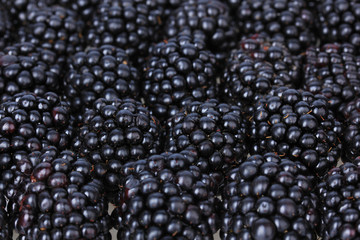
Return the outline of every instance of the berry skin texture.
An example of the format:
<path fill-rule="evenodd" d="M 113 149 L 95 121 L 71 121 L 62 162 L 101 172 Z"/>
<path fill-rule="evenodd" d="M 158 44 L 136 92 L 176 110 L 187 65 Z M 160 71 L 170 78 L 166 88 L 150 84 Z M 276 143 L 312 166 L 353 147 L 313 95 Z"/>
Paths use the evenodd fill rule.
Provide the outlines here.
<path fill-rule="evenodd" d="M 193 38 L 190 35 L 182 34 L 179 36 L 157 44 L 150 50 L 151 55 L 146 64 L 145 73 L 145 79 L 142 91 L 146 102 L 153 113 L 160 121 L 165 120 L 172 116 L 182 108 L 193 101 L 204 101 L 207 99 L 215 97 L 216 91 L 216 83 L 215 57 L 211 52 L 205 49 L 204 42 Z"/>
<path fill-rule="evenodd" d="M 267 96 L 258 102 L 256 106 L 250 122 L 250 133 L 251 145 L 250 152 L 253 154 L 260 154 L 268 152 L 274 152 L 281 156 L 297 161 L 301 161 L 315 175 L 319 177 L 323 176 L 329 170 L 336 165 L 341 153 L 342 145 L 340 139 L 342 132 L 342 125 L 336 119 L 329 107 L 326 97 L 319 95 L 314 95 L 309 92 L 285 88 L 278 88 L 274 93 Z"/>
<path fill-rule="evenodd" d="M 139 91 L 140 74 L 137 69 L 132 66 L 124 50 L 110 45 L 104 45 L 97 48 L 91 48 L 85 51 L 80 51 L 74 54 L 69 60 L 67 77 L 66 78 L 65 94 L 70 100 L 75 111 L 81 114 L 85 107 L 92 107 L 93 102 L 97 99 L 102 98 L 110 99 L 123 98 L 137 98 Z"/>
<path fill-rule="evenodd" d="M 103 98 L 99 98 L 94 103 L 92 108 L 86 109 L 83 117 L 83 121 L 77 136 L 73 139 L 73 147 L 80 156 L 86 157 L 94 166 L 93 176 L 103 181 L 109 195 L 116 193 L 121 185 L 121 177 L 119 173 L 124 163 L 144 158 L 152 154 L 156 154 L 161 150 L 160 139 L 162 135 L 158 120 L 150 114 L 149 110 L 140 103 L 132 99 L 117 99 L 107 100 Z"/>
<path fill-rule="evenodd" d="M 166 150 L 172 152 L 176 152 L 184 150 L 192 151 L 197 157 L 196 161 L 192 163 L 199 167 L 201 171 L 214 177 L 220 183 L 222 182 L 225 174 L 231 166 L 237 165 L 246 157 L 248 153 L 246 129 L 247 129 L 246 121 L 242 116 L 241 108 L 230 104 L 221 103 L 214 99 L 211 99 L 205 102 L 193 102 L 173 117 L 169 119 L 168 124 L 166 146 Z"/>
<path fill-rule="evenodd" d="M 269 153 L 262 155 L 252 155 L 237 167 L 233 168 L 228 172 L 225 186 L 222 195 L 224 212 L 222 218 L 221 239 L 253 239 L 257 240 L 264 239 L 316 239 L 316 231 L 320 223 L 320 216 L 317 209 L 317 199 L 316 195 L 312 193 L 313 189 L 313 181 L 311 176 L 307 175 L 307 169 L 302 163 L 284 158 L 281 158 L 273 153 Z"/>
<path fill-rule="evenodd" d="M 359 224 L 359 219 L 360 215 L 359 210 L 359 195 L 360 191 L 359 180 L 359 161 L 357 160 L 354 164 L 349 162 L 342 164 L 338 167 L 331 169 L 323 180 L 317 187 L 317 194 L 319 196 L 322 214 L 322 230 L 320 236 L 323 240 L 338 239 L 356 239 L 360 237 Z"/>

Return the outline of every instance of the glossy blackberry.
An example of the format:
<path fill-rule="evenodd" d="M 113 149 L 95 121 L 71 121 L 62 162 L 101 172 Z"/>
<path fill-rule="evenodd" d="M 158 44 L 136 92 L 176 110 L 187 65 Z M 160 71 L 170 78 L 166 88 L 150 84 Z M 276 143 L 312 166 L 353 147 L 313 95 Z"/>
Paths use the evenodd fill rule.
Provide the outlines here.
<path fill-rule="evenodd" d="M 325 0 L 323 1 L 318 1 L 316 11 L 316 15 L 317 31 L 319 34 L 322 42 L 325 43 L 339 42 L 344 43 L 349 42 L 358 47 L 360 46 L 360 1 L 336 0 Z"/>
<path fill-rule="evenodd" d="M 253 239 L 257 240 L 264 239 L 317 239 L 316 230 L 320 223 L 320 215 L 318 212 L 318 201 L 316 195 L 310 191 L 314 190 L 311 177 L 307 176 L 307 168 L 299 162 L 295 162 L 286 158 L 282 158 L 272 153 L 261 155 L 252 155 L 238 167 L 231 170 L 228 174 L 227 182 L 222 195 L 224 210 L 224 214 L 222 218 L 221 239 Z"/>
<path fill-rule="evenodd" d="M 238 2 L 237 11 L 235 15 L 236 20 L 239 26 L 239 30 L 246 36 L 250 36 L 256 33 L 266 32 L 266 33 L 275 38 L 281 37 L 285 40 L 285 44 L 292 53 L 298 53 L 304 50 L 311 45 L 315 43 L 316 40 L 313 27 L 314 25 L 314 17 L 312 11 L 308 6 L 309 1 L 301 0 L 243 0 Z"/>
<path fill-rule="evenodd" d="M 93 102 L 97 99 L 103 97 L 107 99 L 124 98 L 128 97 L 132 98 L 136 98 L 139 93 L 139 87 L 140 75 L 136 68 L 135 69 L 129 61 L 129 59 L 124 50 L 110 45 L 104 45 L 97 48 L 90 48 L 85 51 L 76 52 L 75 54 L 68 59 L 68 69 L 66 80 L 65 94 L 71 101 L 72 108 L 77 111 L 84 107 L 92 107 Z"/>
<path fill-rule="evenodd" d="M 356 239 L 360 237 L 360 231 L 359 227 L 360 215 L 359 209 L 360 197 L 359 173 L 360 171 L 359 166 L 351 163 L 345 163 L 340 166 L 332 169 L 317 187 L 317 190 L 320 201 L 320 208 L 322 212 L 322 221 L 323 225 L 320 237 L 325 240 L 334 239 Z"/>
<path fill-rule="evenodd" d="M 12 41 L 12 36 L 11 32 L 13 27 L 12 24 L 11 20 L 7 11 L 5 7 L 0 6 L 0 51 L 8 45 L 9 45 L 9 42 Z"/>
<path fill-rule="evenodd" d="M 107 212 L 108 208 L 108 203 L 104 198 L 104 185 L 99 181 L 90 179 L 90 174 L 92 166 L 85 158 L 77 158 L 75 153 L 67 150 L 59 153 L 49 152 L 45 150 L 33 160 L 37 162 L 30 173 L 29 177 L 31 181 L 27 183 L 24 194 L 19 200 L 19 212 L 15 218 L 15 222 L 16 230 L 20 233 L 20 238 L 33 239 L 111 239 L 111 235 L 109 231 L 111 227 L 110 217 Z"/>
<path fill-rule="evenodd" d="M 187 35 L 180 35 L 178 36 L 157 44 L 151 49 L 151 55 L 146 64 L 145 73 L 145 80 L 143 83 L 143 92 L 145 101 L 156 116 L 161 120 L 165 120 L 176 113 L 180 109 L 193 101 L 203 101 L 210 98 L 214 98 L 216 93 L 216 83 L 215 57 L 210 51 L 205 50 L 203 42 L 195 39 Z"/>
<path fill-rule="evenodd" d="M 119 173 L 123 164 L 126 162 L 144 158 L 151 154 L 155 154 L 159 152 L 161 148 L 160 141 L 161 136 L 159 123 L 141 103 L 131 99 L 116 99 L 108 100 L 101 98 L 94 102 L 93 108 L 85 111 L 83 118 L 83 125 L 79 130 L 78 135 L 74 140 L 73 146 L 80 155 L 88 158 L 94 166 L 94 170 L 92 173 L 94 177 L 102 179 L 109 195 L 117 192 L 121 184 Z"/>
<path fill-rule="evenodd" d="M 21 41 L 28 41 L 33 43 L 37 46 L 40 46 L 45 49 L 51 50 L 60 55 L 70 55 L 82 49 L 83 39 L 82 32 L 84 28 L 84 23 L 77 14 L 76 12 L 56 5 L 50 6 L 43 5 L 39 7 L 30 7 L 26 12 L 26 21 L 23 28 L 20 28 L 19 33 Z"/>
<path fill-rule="evenodd" d="M 328 104 L 327 99 L 321 95 L 314 95 L 309 92 L 292 89 L 284 89 L 280 88 L 272 95 L 268 95 L 257 103 L 250 124 L 250 133 L 251 145 L 250 152 L 258 154 L 259 153 L 274 152 L 289 159 L 301 161 L 314 174 L 320 177 L 324 175 L 328 170 L 336 165 L 341 153 L 342 145 L 339 138 L 342 132 L 342 125 L 336 119 Z"/>
<path fill-rule="evenodd" d="M 161 16 L 162 10 L 158 8 L 158 5 L 153 6 L 142 0 L 118 0 L 114 1 L 106 0 L 102 0 L 91 20 L 91 24 L 85 35 L 86 43 L 91 46 L 100 46 L 106 44 L 110 44 L 125 49 L 127 55 L 136 63 L 143 63 L 144 59 L 147 55 L 150 42 L 156 42 L 159 29 L 162 23 Z"/>
<path fill-rule="evenodd" d="M 145 160 L 134 162 L 129 165 L 124 166 L 125 174 L 128 174 L 124 181 L 123 187 L 117 201 L 118 207 L 114 211 L 112 215 L 116 220 L 118 230 L 118 239 L 200 239 L 213 239 L 213 235 L 219 228 L 219 216 L 216 214 L 219 206 L 219 199 L 215 196 L 214 191 L 216 188 L 215 180 L 206 174 L 200 173 L 200 169 L 195 166 L 189 166 L 188 158 L 180 153 L 166 153 L 159 155 L 154 155 Z"/>
<path fill-rule="evenodd" d="M 235 47 L 238 34 L 237 29 L 232 21 L 229 10 L 226 4 L 222 3 L 221 1 L 193 0 L 184 1 L 179 8 L 178 8 L 170 15 L 165 27 L 166 36 L 170 38 L 175 36 L 184 31 L 191 35 L 200 36 L 205 40 L 208 49 L 215 53 L 217 58 L 221 60 L 225 59 L 227 55 L 226 51 L 234 47 Z"/>
<path fill-rule="evenodd" d="M 246 106 L 250 106 L 264 95 L 268 94 L 272 88 L 281 86 L 298 87 L 301 83 L 301 67 L 299 58 L 292 55 L 286 47 L 278 42 L 267 42 L 260 34 L 251 38 L 242 40 L 238 49 L 232 50 L 230 56 L 227 60 L 226 67 L 224 68 L 221 80 L 222 84 L 222 97 L 224 101 L 229 102 L 233 104 L 237 104 L 241 103 Z"/>
<path fill-rule="evenodd" d="M 360 98 L 356 98 L 356 99 L 350 102 L 346 105 L 341 108 L 341 111 L 344 117 L 344 123 L 343 144 L 343 156 L 342 161 L 353 161 L 356 157 L 360 156 L 360 102 Z"/>
<path fill-rule="evenodd" d="M 25 24 L 27 11 L 28 10 L 35 7 L 46 6 L 45 0 L 15 0 L 17 1 L 11 0 L 0 0 L 0 2 L 9 13 L 12 21 L 17 27 L 22 26 Z"/>
<path fill-rule="evenodd" d="M 0 99 L 5 99 L 18 93 L 25 91 L 30 91 L 39 96 L 43 96 L 49 91 L 60 92 L 62 84 L 60 77 L 64 60 L 58 57 L 54 52 L 38 47 L 31 43 L 28 42 L 24 43 L 18 43 L 7 47 L 0 52 Z"/>
<path fill-rule="evenodd" d="M 329 99 L 330 107 L 336 111 L 342 103 L 347 103 L 360 95 L 360 56 L 357 49 L 354 45 L 347 43 L 342 44 L 326 44 L 319 48 L 310 47 L 306 52 L 304 63 L 304 89 L 315 94 L 319 93 L 325 96 Z"/>
<path fill-rule="evenodd" d="M 198 166 L 203 172 L 213 176 L 220 184 L 223 180 L 224 175 L 231 166 L 237 165 L 248 155 L 247 138 L 246 132 L 247 126 L 242 114 L 242 109 L 238 106 L 221 103 L 214 99 L 204 102 L 191 102 L 188 106 L 173 117 L 169 119 L 166 144 L 166 151 L 175 152 L 186 150 L 193 151 L 197 156 L 197 160 L 193 164 Z"/>

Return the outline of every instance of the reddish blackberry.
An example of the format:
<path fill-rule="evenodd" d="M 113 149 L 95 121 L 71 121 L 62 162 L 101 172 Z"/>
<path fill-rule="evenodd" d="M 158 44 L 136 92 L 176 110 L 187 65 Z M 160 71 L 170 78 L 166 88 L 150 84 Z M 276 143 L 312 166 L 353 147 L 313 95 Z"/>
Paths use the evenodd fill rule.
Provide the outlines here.
<path fill-rule="evenodd" d="M 42 48 L 51 50 L 60 55 L 72 54 L 82 49 L 83 40 L 82 31 L 84 27 L 84 23 L 74 11 L 56 5 L 50 6 L 43 5 L 40 7 L 30 7 L 26 12 L 26 22 L 24 27 L 19 32 L 22 41 L 28 41 L 33 43 L 37 46 L 41 46 Z"/>
<path fill-rule="evenodd" d="M 246 158 L 248 152 L 246 131 L 247 127 L 246 123 L 242 115 L 241 108 L 237 106 L 221 103 L 214 99 L 204 102 L 191 102 L 188 106 L 173 117 L 169 119 L 166 144 L 166 150 L 173 152 L 178 152 L 184 150 L 192 151 L 197 157 L 196 162 L 192 163 L 198 166 L 202 172 L 206 173 L 214 177 L 220 184 L 223 180 L 223 176 L 231 166 L 239 164 L 242 160 Z"/>
<path fill-rule="evenodd" d="M 154 155 L 145 160 L 141 160 L 124 166 L 124 172 L 127 176 L 124 180 L 123 188 L 117 200 L 118 208 L 114 210 L 112 215 L 116 220 L 118 230 L 118 239 L 213 239 L 213 235 L 219 228 L 219 216 L 217 215 L 219 200 L 215 195 L 216 187 L 215 180 L 206 174 L 200 173 L 200 169 L 195 166 L 191 166 L 186 156 L 180 153 L 166 153 L 159 155 Z"/>
<path fill-rule="evenodd" d="M 97 48 L 90 48 L 85 51 L 78 52 L 69 58 L 68 70 L 66 80 L 65 94 L 71 101 L 72 108 L 77 111 L 84 107 L 92 107 L 93 102 L 97 99 L 103 97 L 110 100 L 117 98 L 124 98 L 128 97 L 132 98 L 136 98 L 139 92 L 138 86 L 140 79 L 140 75 L 136 68 L 132 67 L 124 50 L 110 45 L 104 45 Z"/>
<path fill-rule="evenodd" d="M 148 49 L 151 42 L 155 42 L 159 26 L 160 28 L 162 22 L 161 17 L 161 9 L 159 9 L 157 4 L 154 6 L 148 4 L 143 0 L 117 0 L 113 1 L 107 0 L 102 0 L 96 12 L 91 20 L 91 25 L 85 35 L 86 43 L 91 46 L 99 46 L 109 44 L 125 49 L 128 56 L 136 63 L 142 63 L 145 57 L 148 53 Z"/>
<path fill-rule="evenodd" d="M 12 23 L 9 16 L 7 11 L 5 7 L 0 6 L 0 51 L 7 46 L 12 39 L 11 33 L 12 29 Z"/>
<path fill-rule="evenodd" d="M 316 234 L 316 230 L 320 223 L 320 216 L 317 209 L 318 205 L 316 194 L 311 193 L 312 187 L 312 179 L 306 175 L 307 171 L 306 167 L 300 163 L 289 160 L 271 153 L 262 155 L 252 155 L 238 167 L 231 170 L 228 174 L 227 182 L 222 196 L 224 204 L 224 214 L 222 218 L 221 238 L 229 240 L 232 239 L 252 239 L 259 240 L 266 239 L 270 240 L 275 239 L 317 239 Z"/>
<path fill-rule="evenodd" d="M 209 51 L 205 50 L 203 42 L 195 39 L 188 35 L 181 35 L 157 44 L 151 49 L 151 56 L 147 62 L 145 72 L 145 80 L 143 84 L 143 92 L 146 102 L 155 115 L 161 120 L 165 120 L 169 117 L 174 115 L 179 109 L 194 101 L 203 101 L 210 98 L 214 98 L 216 93 L 215 65 L 215 56 Z"/>
<path fill-rule="evenodd" d="M 298 160 L 308 167 L 311 172 L 318 176 L 322 176 L 331 168 L 335 166 L 341 153 L 342 145 L 339 139 L 342 129 L 342 125 L 336 119 L 328 104 L 327 99 L 321 95 L 314 95 L 309 92 L 286 88 L 275 91 L 273 95 L 268 95 L 257 103 L 251 121 L 250 133 L 251 145 L 250 152 L 258 154 L 269 152 L 274 152 L 292 160 Z"/>
<path fill-rule="evenodd" d="M 251 106 L 256 100 L 264 95 L 268 94 L 271 89 L 275 86 L 283 86 L 296 87 L 300 85 L 301 75 L 301 67 L 299 58 L 293 56 L 285 46 L 277 42 L 264 42 L 260 35 L 256 35 L 255 39 L 249 38 L 241 41 L 239 48 L 231 51 L 231 56 L 229 57 L 221 79 L 222 85 L 223 99 L 227 102 L 234 104 L 242 103 L 246 106 Z"/>
<path fill-rule="evenodd" d="M 346 43 L 342 44 L 326 44 L 319 48 L 311 47 L 306 51 L 303 70 L 305 82 L 303 88 L 315 94 L 319 93 L 322 94 L 328 98 L 330 103 L 330 107 L 335 111 L 337 111 L 341 103 L 347 103 L 360 95 L 360 56 L 355 46 L 351 44 Z"/>
<path fill-rule="evenodd" d="M 210 1 L 204 0 L 190 0 L 186 1 L 170 15 L 166 23 L 165 30 L 167 37 L 174 37 L 184 31 L 191 35 L 200 36 L 205 40 L 208 49 L 215 53 L 217 58 L 221 60 L 226 58 L 227 54 L 226 51 L 232 48 L 236 45 L 236 41 L 238 34 L 237 29 L 232 21 L 227 5 L 220 1 L 214 0 Z"/>
<path fill-rule="evenodd" d="M 328 43 L 339 42 L 349 42 L 358 47 L 360 46 L 360 1 L 338 0 L 325 0 L 323 1 L 318 1 L 316 11 L 316 16 L 317 30 L 323 43 L 330 42 Z"/>
<path fill-rule="evenodd" d="M 61 84 L 60 77 L 63 65 L 64 59 L 58 57 L 54 52 L 35 46 L 33 43 L 19 43 L 6 47 L 0 54 L 0 99 L 5 99 L 17 93 L 24 91 L 30 91 L 39 96 L 44 96 L 45 93 L 49 91 L 59 92 L 61 88 Z"/>
<path fill-rule="evenodd" d="M 334 239 L 358 239 L 360 235 L 359 223 L 360 219 L 359 205 L 360 203 L 360 190 L 359 179 L 360 167 L 350 163 L 344 163 L 339 167 L 333 168 L 327 175 L 322 182 L 318 184 L 317 190 L 320 201 L 322 216 L 322 221 L 323 225 L 320 237 L 325 240 Z"/>
<path fill-rule="evenodd" d="M 26 187 L 27 190 L 19 200 L 20 207 L 15 219 L 15 226 L 20 235 L 20 239 L 106 239 L 111 240 L 110 227 L 110 217 L 107 212 L 108 208 L 108 204 L 104 197 L 104 185 L 99 181 L 90 179 L 91 165 L 86 159 L 76 157 L 75 153 L 67 150 L 59 153 L 43 151 L 35 160 L 37 163 L 32 170 L 29 177 L 31 180 Z"/>
<path fill-rule="evenodd" d="M 265 32 L 275 38 L 282 38 L 285 40 L 285 44 L 291 52 L 298 53 L 315 43 L 316 39 L 314 33 L 314 16 L 308 6 L 308 1 L 302 0 L 243 0 L 241 1 L 236 1 L 235 5 L 238 5 L 235 17 L 239 26 L 239 30 L 247 37 L 257 33 Z"/>
<path fill-rule="evenodd" d="M 112 193 L 116 193 L 120 186 L 120 171 L 123 164 L 129 161 L 144 158 L 151 154 L 157 154 L 160 150 L 160 127 L 159 123 L 141 103 L 131 99 L 116 99 L 108 100 L 101 98 L 94 102 L 94 107 L 85 111 L 83 118 L 83 125 L 79 130 L 78 136 L 74 140 L 73 146 L 80 155 L 86 157 L 94 165 L 94 169 L 93 173 L 94 177 L 102 179 L 110 198 Z"/>

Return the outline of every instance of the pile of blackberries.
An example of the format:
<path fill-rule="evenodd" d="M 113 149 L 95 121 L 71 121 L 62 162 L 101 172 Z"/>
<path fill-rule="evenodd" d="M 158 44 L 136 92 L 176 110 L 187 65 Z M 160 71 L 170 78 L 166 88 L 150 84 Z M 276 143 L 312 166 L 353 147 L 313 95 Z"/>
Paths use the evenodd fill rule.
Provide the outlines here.
<path fill-rule="evenodd" d="M 360 0 L 354 0 L 39 0 L 0 0 L 0 240 L 83 240 L 87 239 L 106 240 L 117 239 L 140 240 L 231 240 L 360 239 Z"/>

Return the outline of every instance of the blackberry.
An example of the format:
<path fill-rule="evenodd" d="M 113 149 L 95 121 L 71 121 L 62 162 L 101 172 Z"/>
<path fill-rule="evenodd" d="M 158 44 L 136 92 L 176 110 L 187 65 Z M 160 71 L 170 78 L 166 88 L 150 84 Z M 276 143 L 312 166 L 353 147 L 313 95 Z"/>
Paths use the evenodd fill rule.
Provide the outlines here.
<path fill-rule="evenodd" d="M 166 37 L 171 38 L 176 36 L 180 33 L 186 32 L 187 34 L 194 35 L 203 39 L 207 45 L 208 49 L 215 53 L 218 60 L 222 60 L 226 58 L 228 49 L 235 47 L 238 34 L 237 29 L 232 21 L 227 5 L 217 0 L 210 1 L 204 0 L 189 0 L 181 4 L 169 17 L 165 26 Z"/>
<path fill-rule="evenodd" d="M 219 205 L 219 200 L 215 195 L 216 187 L 215 180 L 206 174 L 202 174 L 198 167 L 189 165 L 190 163 L 187 157 L 181 153 L 164 153 L 160 155 L 154 155 L 145 160 L 129 163 L 123 168 L 126 176 L 122 190 L 118 197 L 118 208 L 115 209 L 112 215 L 116 220 L 118 230 L 118 239 L 213 239 L 213 234 L 219 229 L 219 222 L 217 213 Z"/>
<path fill-rule="evenodd" d="M 273 152 L 292 160 L 301 161 L 314 174 L 320 177 L 324 175 L 328 170 L 336 165 L 341 153 L 342 145 L 339 138 L 342 132 L 342 125 L 336 119 L 328 104 L 327 99 L 321 95 L 314 95 L 309 92 L 292 89 L 280 88 L 273 93 L 260 100 L 255 107 L 254 113 L 251 118 L 250 134 L 251 144 L 250 152 L 254 154 L 260 154 L 268 152 Z"/>
<path fill-rule="evenodd" d="M 55 52 L 38 47 L 31 43 L 26 42 L 24 43 L 19 43 L 6 47 L 0 54 L 0 99 L 6 99 L 18 93 L 25 91 L 31 91 L 39 96 L 43 96 L 49 91 L 60 92 L 61 84 L 60 76 L 63 68 L 64 59 L 58 57 Z"/>
<path fill-rule="evenodd" d="M 194 152 L 198 158 L 192 163 L 198 166 L 202 172 L 206 173 L 214 177 L 220 184 L 223 180 L 223 176 L 231 166 L 237 165 L 246 158 L 248 152 L 246 131 L 248 127 L 245 120 L 242 116 L 241 108 L 237 106 L 221 103 L 214 99 L 211 99 L 206 102 L 195 102 L 191 103 L 184 109 L 168 120 L 168 127 L 166 145 L 166 150 L 172 152 L 178 152 L 184 150 L 188 150 Z"/>
<path fill-rule="evenodd" d="M 306 51 L 303 70 L 305 79 L 303 88 L 315 94 L 319 93 L 322 94 L 328 98 L 330 103 L 330 107 L 336 112 L 342 103 L 347 103 L 360 95 L 360 56 L 355 46 L 349 43 L 339 44 L 334 44 L 326 44 L 319 48 L 311 47 Z"/>
<path fill-rule="evenodd" d="M 210 98 L 214 98 L 216 93 L 215 62 L 215 57 L 210 51 L 205 50 L 203 41 L 197 40 L 188 35 L 181 35 L 157 44 L 151 49 L 151 55 L 146 64 L 145 75 L 145 80 L 143 83 L 143 95 L 149 107 L 160 120 L 165 120 L 176 113 L 180 109 L 193 101 L 203 101 Z"/>
<path fill-rule="evenodd" d="M 242 104 L 246 106 L 251 106 L 260 98 L 270 92 L 273 87 L 285 86 L 294 87 L 300 86 L 301 76 L 301 70 L 300 59 L 292 55 L 285 46 L 277 42 L 267 42 L 261 34 L 251 38 L 245 39 L 240 42 L 239 48 L 231 51 L 231 55 L 228 59 L 221 78 L 222 84 L 221 92 L 223 93 L 222 99 L 233 104 Z"/>
<path fill-rule="evenodd" d="M 144 158 L 151 154 L 157 154 L 160 150 L 160 139 L 161 135 L 159 123 L 141 103 L 131 99 L 116 99 L 108 100 L 101 98 L 94 102 L 94 107 L 85 111 L 83 118 L 83 126 L 79 129 L 78 136 L 75 137 L 73 144 L 74 149 L 82 156 L 86 157 L 94 166 L 93 176 L 102 180 L 105 184 L 109 198 L 119 190 L 121 177 L 119 173 L 123 164 L 129 161 Z"/>
<path fill-rule="evenodd" d="M 148 49 L 151 42 L 155 42 L 158 38 L 156 37 L 162 22 L 161 18 L 162 8 L 158 8 L 159 4 L 152 5 L 143 0 L 118 0 L 114 1 L 106 0 L 102 0 L 91 20 L 91 25 L 85 35 L 87 45 L 92 46 L 99 46 L 109 44 L 125 49 L 127 55 L 136 63 L 142 64 L 148 53 Z"/>
<path fill-rule="evenodd" d="M 3 239 L 12 239 L 12 231 L 10 227 L 7 211 L 6 213 L 6 204 L 7 206 L 6 200 L 3 193 L 2 194 L 2 189 L 0 189 L 0 229 L 0 238 Z"/>
<path fill-rule="evenodd" d="M 356 98 L 356 99 L 350 102 L 341 109 L 345 119 L 344 122 L 343 145 L 343 156 L 342 160 L 353 161 L 360 155 L 360 123 L 360 98 Z"/>
<path fill-rule="evenodd" d="M 100 4 L 100 0 L 78 0 L 74 1 L 68 0 L 42 0 L 45 1 L 47 5 L 51 6 L 52 5 L 59 5 L 64 7 L 65 8 L 70 9 L 78 13 L 84 20 L 88 20 L 96 10 L 96 7 Z"/>
<path fill-rule="evenodd" d="M 15 0 L 17 1 L 9 0 L 0 0 L 0 1 L 4 7 L 4 9 L 7 9 L 10 15 L 10 17 L 14 25 L 18 26 L 17 27 L 25 25 L 27 10 L 36 7 L 46 6 L 45 0 Z"/>
<path fill-rule="evenodd" d="M 125 97 L 135 98 L 138 96 L 139 90 L 138 86 L 140 79 L 140 75 L 136 68 L 132 67 L 132 65 L 129 61 L 129 59 L 124 50 L 110 45 L 104 45 L 97 48 L 89 48 L 85 51 L 76 52 L 75 54 L 68 59 L 68 69 L 66 80 L 65 95 L 71 100 L 73 109 L 77 111 L 84 107 L 92 107 L 93 102 L 97 99 L 103 97 L 110 100 L 116 98 L 127 98 Z"/>
<path fill-rule="evenodd" d="M 29 8 L 26 12 L 26 21 L 23 28 L 20 28 L 19 33 L 21 41 L 27 41 L 31 42 L 37 46 L 40 46 L 45 49 L 51 50 L 60 55 L 70 55 L 82 49 L 83 40 L 82 33 L 84 27 L 84 23 L 74 11 L 56 5 L 52 6 L 41 5 L 40 7 L 34 6 Z"/>
<path fill-rule="evenodd" d="M 15 226 L 20 235 L 20 239 L 111 239 L 110 228 L 110 217 L 107 212 L 108 208 L 108 202 L 103 198 L 104 192 L 104 188 L 102 182 L 90 179 L 91 165 L 85 158 L 77 158 L 74 152 L 66 150 L 59 153 L 45 150 L 39 154 L 35 160 L 37 163 L 32 170 L 29 176 L 31 180 L 26 187 L 26 191 L 20 200 L 20 205 L 19 212 L 15 219 Z"/>
<path fill-rule="evenodd" d="M 324 1 L 318 1 L 316 11 L 316 15 L 317 31 L 319 32 L 320 38 L 323 43 L 331 43 L 336 42 L 345 43 L 349 42 L 358 47 L 360 46 L 360 1 L 336 0 L 326 0 Z"/>
<path fill-rule="evenodd" d="M 360 172 L 359 166 L 352 163 L 345 163 L 337 167 L 332 169 L 326 176 L 321 183 L 318 183 L 317 190 L 320 201 L 320 208 L 322 212 L 322 221 L 323 225 L 320 237 L 325 240 L 334 239 L 356 239 L 360 237 L 359 222 L 360 214 L 359 210 L 360 198 L 359 172 Z"/>
<path fill-rule="evenodd" d="M 9 42 L 12 41 L 12 33 L 11 35 L 12 28 L 13 26 L 6 8 L 0 6 L 0 51 L 2 51 L 8 44 L 9 46 Z"/>
<path fill-rule="evenodd" d="M 316 231 L 320 223 L 320 215 L 317 210 L 318 204 L 318 200 L 315 194 L 311 193 L 313 189 L 312 177 L 307 176 L 307 168 L 299 162 L 280 157 L 272 153 L 268 153 L 263 155 L 252 155 L 244 162 L 237 167 L 231 170 L 228 174 L 227 182 L 222 195 L 224 210 L 223 221 L 220 235 L 222 239 L 253 239 L 257 240 L 264 239 L 317 239 L 316 235 Z"/>
<path fill-rule="evenodd" d="M 313 27 L 315 22 L 313 14 L 311 10 L 308 6 L 308 1 L 302 0 L 243 0 L 241 1 L 237 1 L 238 5 L 236 14 L 235 14 L 237 23 L 238 23 L 240 32 L 244 33 L 244 35 L 248 37 L 256 33 L 260 33 L 265 32 L 274 38 L 281 38 L 285 40 L 285 44 L 292 53 L 298 53 L 315 43 L 316 40 Z"/>

